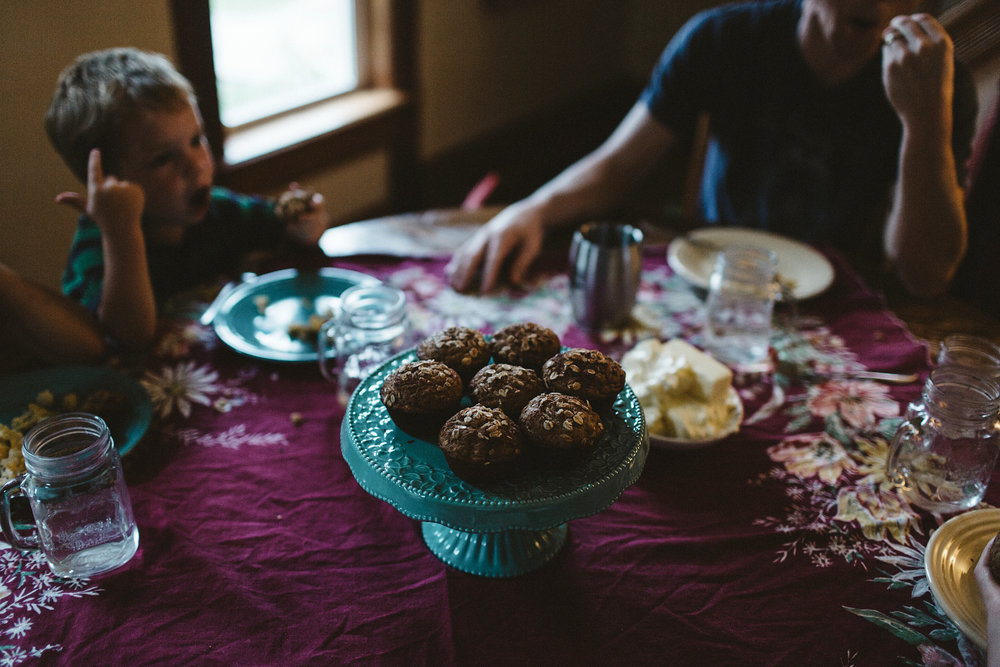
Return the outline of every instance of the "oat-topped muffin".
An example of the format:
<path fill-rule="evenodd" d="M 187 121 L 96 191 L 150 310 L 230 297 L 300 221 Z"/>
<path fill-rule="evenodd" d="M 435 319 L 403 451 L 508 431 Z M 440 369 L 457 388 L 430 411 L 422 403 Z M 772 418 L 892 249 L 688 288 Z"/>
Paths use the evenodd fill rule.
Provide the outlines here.
<path fill-rule="evenodd" d="M 491 355 L 489 345 L 482 334 L 478 331 L 468 327 L 454 326 L 427 337 L 420 341 L 415 348 L 418 359 L 425 360 L 433 359 L 444 363 L 458 372 L 463 382 L 467 383 L 475 373 L 488 363 Z"/>
<path fill-rule="evenodd" d="M 461 410 L 446 421 L 440 431 L 438 441 L 448 464 L 455 474 L 471 482 L 495 480 L 509 473 L 521 455 L 523 447 L 522 435 L 517 423 L 498 408 L 476 404 Z"/>
<path fill-rule="evenodd" d="M 554 356 L 545 363 L 542 370 L 542 377 L 548 390 L 580 397 L 590 402 L 591 407 L 599 413 L 606 414 L 610 411 L 619 392 L 624 388 L 626 377 L 624 371 L 618 362 L 598 351 L 580 348 L 574 348 Z"/>
<path fill-rule="evenodd" d="M 495 363 L 486 366 L 477 372 L 468 385 L 468 392 L 476 402 L 488 406 L 501 408 L 507 415 L 516 420 L 527 402 L 545 390 L 544 384 L 539 376 L 534 370 L 504 363 Z"/>
<path fill-rule="evenodd" d="M 435 440 L 438 430 L 445 420 L 457 411 L 463 394 L 463 384 L 457 373 L 445 364 L 431 360 L 404 363 L 386 377 L 380 389 L 380 397 L 390 416 L 399 428 L 408 434 L 431 441 Z"/>
<path fill-rule="evenodd" d="M 554 331 L 533 322 L 525 322 L 507 326 L 499 330 L 493 335 L 491 347 L 495 362 L 516 365 L 539 371 L 547 360 L 561 351 L 560 339 Z"/>
<path fill-rule="evenodd" d="M 559 393 L 550 392 L 541 394 L 530 400 L 520 414 L 519 423 L 534 453 L 542 455 L 540 460 L 550 462 L 574 462 L 584 458 L 593 451 L 605 431 L 601 418 L 584 399 Z"/>

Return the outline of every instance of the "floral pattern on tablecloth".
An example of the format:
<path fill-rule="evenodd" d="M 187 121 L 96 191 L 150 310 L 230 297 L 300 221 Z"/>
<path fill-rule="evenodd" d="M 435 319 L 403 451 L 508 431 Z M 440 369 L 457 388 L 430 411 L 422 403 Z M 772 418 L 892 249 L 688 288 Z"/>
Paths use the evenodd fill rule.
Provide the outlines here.
<path fill-rule="evenodd" d="M 901 404 L 884 385 L 862 380 L 820 380 L 825 376 L 864 369 L 855 352 L 823 322 L 811 315 L 779 311 L 774 341 L 774 373 L 735 378 L 743 401 L 754 408 L 746 414 L 746 424 L 765 424 L 784 435 L 766 450 L 772 467 L 746 483 L 754 486 L 775 485 L 783 488 L 787 502 L 783 514 L 758 517 L 755 523 L 787 538 L 773 555 L 775 568 L 800 558 L 820 569 L 841 561 L 869 571 L 873 585 L 910 590 L 913 604 L 897 609 L 844 608 L 914 645 L 915 655 L 901 658 L 912 664 L 980 664 L 982 653 L 960 633 L 932 599 L 922 565 L 927 521 L 895 495 L 883 471 L 889 442 L 901 419 Z M 701 300 L 663 264 L 645 271 L 632 321 L 623 330 L 583 333 L 573 326 L 565 274 L 540 275 L 534 284 L 484 297 L 459 294 L 446 287 L 437 264 L 408 261 L 379 276 L 408 292 L 410 321 L 417 332 L 429 333 L 457 323 L 490 332 L 510 323 L 531 320 L 553 329 L 568 346 L 596 345 L 617 358 L 639 340 L 652 336 L 662 339 L 681 337 L 700 343 Z M 251 432 L 238 422 L 213 433 L 187 424 L 201 410 L 235 417 L 265 400 L 255 385 L 264 369 L 250 359 L 222 370 L 211 365 L 211 354 L 221 345 L 211 328 L 195 321 L 206 302 L 186 303 L 166 319 L 155 351 L 141 366 L 138 376 L 152 398 L 160 437 L 179 445 L 229 449 L 235 458 L 244 447 L 286 447 L 289 441 L 283 430 Z M 60 649 L 59 645 L 33 646 L 30 639 L 33 618 L 53 610 L 60 599 L 100 595 L 101 589 L 84 580 L 55 578 L 37 553 L 22 554 L 7 548 L 0 551 L 0 630 L 0 665 L 14 665 Z M 847 665 L 861 656 L 849 648 Z"/>

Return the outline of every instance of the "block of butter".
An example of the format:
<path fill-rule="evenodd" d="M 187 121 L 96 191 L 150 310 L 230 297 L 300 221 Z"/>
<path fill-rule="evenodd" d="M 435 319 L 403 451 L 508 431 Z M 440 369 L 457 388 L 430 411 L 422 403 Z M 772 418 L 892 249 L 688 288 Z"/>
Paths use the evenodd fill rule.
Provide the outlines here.
<path fill-rule="evenodd" d="M 706 440 L 719 435 L 732 425 L 736 408 L 733 404 L 732 373 L 730 369 L 699 349 L 680 339 L 676 339 L 663 343 L 653 338 L 641 342 L 623 356 L 622 363 L 628 382 L 643 408 L 650 433 L 685 440 Z"/>
<path fill-rule="evenodd" d="M 661 358 L 683 360 L 692 369 L 695 381 L 691 391 L 692 395 L 710 404 L 723 404 L 732 382 L 732 371 L 719 361 L 683 340 L 679 339 L 672 339 L 662 345 L 660 352 Z"/>

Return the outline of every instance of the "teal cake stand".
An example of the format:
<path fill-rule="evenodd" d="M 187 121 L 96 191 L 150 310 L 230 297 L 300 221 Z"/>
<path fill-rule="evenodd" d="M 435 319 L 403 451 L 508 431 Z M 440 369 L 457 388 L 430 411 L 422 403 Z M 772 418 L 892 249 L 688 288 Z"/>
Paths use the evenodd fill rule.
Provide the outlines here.
<path fill-rule="evenodd" d="M 422 522 L 422 533 L 429 550 L 445 563 L 461 571 L 485 577 L 500 578 L 517 576 L 534 570 L 552 559 L 566 542 L 569 520 L 595 514 L 609 507 L 640 475 L 650 447 L 643 412 L 634 393 L 627 386 L 617 397 L 613 415 L 605 420 L 605 432 L 592 457 L 571 468 L 555 470 L 525 466 L 503 480 L 480 485 L 469 484 L 452 473 L 437 445 L 408 435 L 397 429 L 379 398 L 379 389 L 386 376 L 403 363 L 416 359 L 412 350 L 392 358 L 367 377 L 353 393 L 341 429 L 341 450 L 356 480 L 365 491 L 390 504 L 406 516 Z"/>

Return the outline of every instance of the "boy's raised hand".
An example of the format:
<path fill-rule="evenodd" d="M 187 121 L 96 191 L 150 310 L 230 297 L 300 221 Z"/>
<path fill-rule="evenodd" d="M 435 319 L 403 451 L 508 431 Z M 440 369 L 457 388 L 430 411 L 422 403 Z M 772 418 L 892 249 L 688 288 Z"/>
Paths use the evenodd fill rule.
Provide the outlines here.
<path fill-rule="evenodd" d="M 128 230 L 135 230 L 140 227 L 145 198 L 141 187 L 128 181 L 122 181 L 111 175 L 105 175 L 102 167 L 100 150 L 94 147 L 89 154 L 87 196 L 74 192 L 64 192 L 56 195 L 56 202 L 67 205 L 92 218 L 103 232 L 107 234 Z"/>

